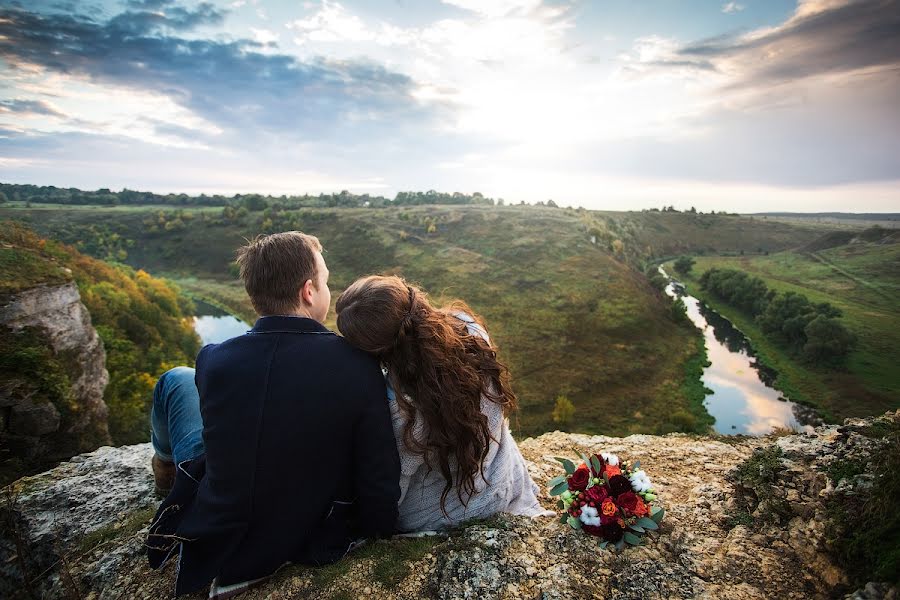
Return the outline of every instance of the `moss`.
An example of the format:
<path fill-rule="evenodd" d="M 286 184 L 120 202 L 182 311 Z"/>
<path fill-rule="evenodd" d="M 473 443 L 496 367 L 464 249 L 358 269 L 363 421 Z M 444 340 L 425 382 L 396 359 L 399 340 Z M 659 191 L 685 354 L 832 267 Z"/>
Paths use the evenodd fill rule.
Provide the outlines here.
<path fill-rule="evenodd" d="M 781 462 L 782 452 L 780 447 L 773 445 L 755 451 L 752 456 L 737 467 L 732 477 L 736 484 L 737 494 L 735 509 L 728 516 L 728 526 L 733 527 L 740 524 L 751 526 L 785 523 L 792 513 L 789 503 L 774 492 L 781 487 L 777 475 L 785 469 Z"/>
<path fill-rule="evenodd" d="M 125 538 L 137 533 L 150 523 L 156 512 L 156 507 L 148 507 L 129 514 L 123 519 L 107 525 L 84 535 L 79 544 L 77 551 L 80 555 L 112 540 Z"/>

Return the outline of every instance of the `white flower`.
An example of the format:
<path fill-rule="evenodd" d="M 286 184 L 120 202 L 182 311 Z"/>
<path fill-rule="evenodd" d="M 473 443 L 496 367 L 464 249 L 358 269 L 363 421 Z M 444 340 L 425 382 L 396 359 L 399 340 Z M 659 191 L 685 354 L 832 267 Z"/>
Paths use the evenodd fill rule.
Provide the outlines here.
<path fill-rule="evenodd" d="M 638 492 L 644 492 L 652 488 L 652 484 L 649 478 L 643 470 L 639 470 L 632 474 L 629 479 L 633 488 Z"/>
<path fill-rule="evenodd" d="M 611 466 L 618 466 L 619 462 L 618 456 L 610 453 L 601 453 L 602 458 L 606 461 L 607 464 Z"/>
<path fill-rule="evenodd" d="M 599 526 L 601 521 L 597 508 L 588 506 L 581 507 L 581 513 L 579 518 L 582 523 L 586 525 Z"/>

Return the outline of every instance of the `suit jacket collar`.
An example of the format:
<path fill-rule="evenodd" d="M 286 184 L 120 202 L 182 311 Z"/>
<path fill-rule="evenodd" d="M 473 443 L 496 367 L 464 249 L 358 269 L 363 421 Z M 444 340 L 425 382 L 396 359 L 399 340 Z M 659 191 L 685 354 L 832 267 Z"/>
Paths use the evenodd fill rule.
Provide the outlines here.
<path fill-rule="evenodd" d="M 251 334 L 272 333 L 284 332 L 291 333 L 334 333 L 320 323 L 310 318 L 295 316 L 265 316 L 259 318 L 250 332 Z"/>

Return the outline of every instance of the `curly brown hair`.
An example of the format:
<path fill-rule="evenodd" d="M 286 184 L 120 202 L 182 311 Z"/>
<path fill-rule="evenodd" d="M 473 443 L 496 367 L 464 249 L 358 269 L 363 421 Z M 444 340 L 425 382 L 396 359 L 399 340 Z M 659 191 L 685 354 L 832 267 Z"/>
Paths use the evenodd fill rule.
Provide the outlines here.
<path fill-rule="evenodd" d="M 517 401 L 510 385 L 509 371 L 497 358 L 495 349 L 482 336 L 469 334 L 466 323 L 455 316 L 464 312 L 483 327 L 483 322 L 464 302 L 456 301 L 440 309 L 434 308 L 422 290 L 395 276 L 369 276 L 357 280 L 342 293 L 336 303 L 338 329 L 349 343 L 378 357 L 387 369 L 391 385 L 397 393 L 397 402 L 406 419 L 402 441 L 410 451 L 422 455 L 429 468 L 438 468 L 446 482 L 440 501 L 442 510 L 446 515 L 445 502 L 455 483 L 458 498 L 465 506 L 476 491 L 476 475 L 487 483 L 484 475 L 484 463 L 492 440 L 486 415 L 482 411 L 482 399 L 501 405 L 506 416 L 516 408 Z M 414 427 L 419 419 L 424 424 L 423 439 L 414 436 Z M 452 473 L 450 456 L 456 459 L 456 472 Z"/>

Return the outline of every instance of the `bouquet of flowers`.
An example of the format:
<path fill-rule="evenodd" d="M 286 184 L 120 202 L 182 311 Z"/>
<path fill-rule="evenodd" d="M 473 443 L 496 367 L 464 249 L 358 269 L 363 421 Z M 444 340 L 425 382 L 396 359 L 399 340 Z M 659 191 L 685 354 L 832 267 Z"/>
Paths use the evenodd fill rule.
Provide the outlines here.
<path fill-rule="evenodd" d="M 563 511 L 561 522 L 567 523 L 574 529 L 580 529 L 601 539 L 600 546 L 605 549 L 610 543 L 620 550 L 627 544 L 639 546 L 648 531 L 657 530 L 664 515 L 664 509 L 654 503 L 657 498 L 648 475 L 640 467 L 639 460 L 630 465 L 613 454 L 603 453 L 590 456 L 581 455 L 582 463 L 577 466 L 570 459 L 556 458 L 564 467 L 566 474 L 558 476 L 549 481 L 550 496 L 558 496 L 557 506 Z"/>

